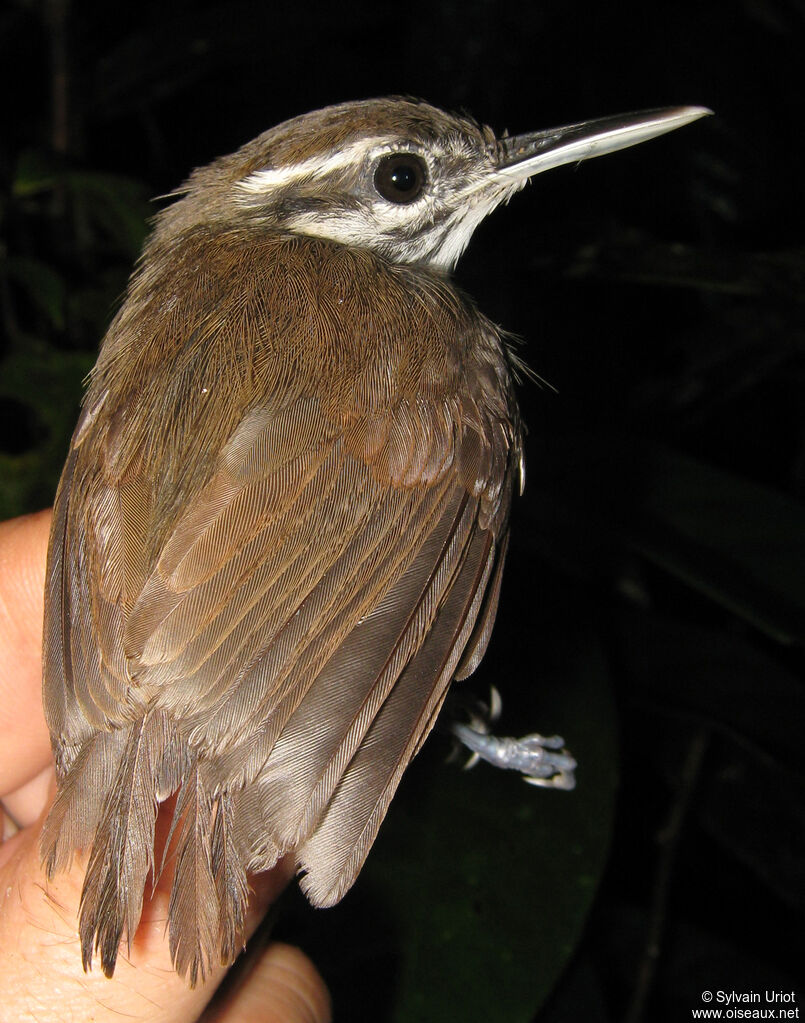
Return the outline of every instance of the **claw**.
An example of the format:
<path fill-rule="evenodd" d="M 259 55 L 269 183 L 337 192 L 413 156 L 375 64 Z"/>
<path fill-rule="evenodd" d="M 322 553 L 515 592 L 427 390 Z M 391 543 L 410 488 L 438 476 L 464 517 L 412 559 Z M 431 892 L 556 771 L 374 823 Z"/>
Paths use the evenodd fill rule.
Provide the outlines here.
<path fill-rule="evenodd" d="M 533 733 L 520 739 L 494 736 L 483 730 L 486 726 L 482 722 L 480 730 L 454 721 L 451 726 L 451 732 L 473 753 L 466 766 L 470 767 L 482 759 L 499 768 L 517 770 L 522 773 L 526 782 L 534 785 L 571 791 L 575 786 L 574 771 L 577 765 L 576 761 L 564 748 L 564 741 L 560 736 L 546 737 Z"/>

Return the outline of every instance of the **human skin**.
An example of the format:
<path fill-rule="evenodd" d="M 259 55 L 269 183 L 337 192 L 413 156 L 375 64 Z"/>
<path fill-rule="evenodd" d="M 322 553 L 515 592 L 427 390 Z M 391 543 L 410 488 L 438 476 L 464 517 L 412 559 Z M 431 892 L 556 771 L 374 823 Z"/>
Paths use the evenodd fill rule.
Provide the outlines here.
<path fill-rule="evenodd" d="M 70 869 L 48 881 L 39 861 L 39 834 L 56 789 L 50 744 L 41 704 L 41 648 L 45 565 L 50 516 L 49 510 L 0 523 L 0 824 L 0 1021 L 35 1019 L 37 1023 L 147 1019 L 151 1023 L 182 1023 L 200 1018 L 227 971 L 220 967 L 202 984 L 191 990 L 172 968 L 165 925 L 171 877 L 160 881 L 151 900 L 146 897 L 141 924 L 129 950 L 124 940 L 114 977 L 108 980 L 99 969 L 83 973 L 76 921 L 86 860 L 78 856 Z M 242 1023 L 258 1019 L 267 1023 L 329 1023 L 331 1012 L 328 991 L 312 963 L 296 948 L 275 942 L 260 954 L 241 984 L 204 1014 L 205 1023 Z M 250 900 L 249 933 L 256 927 L 268 907 L 293 875 L 290 864 L 281 864 L 274 870 L 251 880 L 254 891 Z"/>

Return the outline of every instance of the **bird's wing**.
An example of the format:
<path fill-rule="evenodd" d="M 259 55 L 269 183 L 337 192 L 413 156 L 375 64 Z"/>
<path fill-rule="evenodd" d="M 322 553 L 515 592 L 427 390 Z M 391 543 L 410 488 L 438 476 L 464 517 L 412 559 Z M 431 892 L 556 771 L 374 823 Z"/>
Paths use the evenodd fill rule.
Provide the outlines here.
<path fill-rule="evenodd" d="M 253 866 L 265 866 L 276 854 L 307 840 L 298 857 L 308 871 L 305 884 L 315 902 L 336 901 L 357 873 L 403 771 L 430 726 L 472 634 L 496 562 L 510 454 L 504 430 L 483 440 L 446 415 L 436 422 L 427 407 L 398 406 L 384 423 L 359 424 L 344 432 L 327 425 L 316 403 L 302 398 L 280 414 L 258 410 L 239 426 L 206 490 L 178 522 L 128 619 L 124 643 L 137 662 L 136 675 L 177 721 L 192 748 L 203 752 L 211 784 L 243 790 L 243 807 L 234 815 L 240 843 Z"/>
<path fill-rule="evenodd" d="M 155 483 L 135 457 L 113 473 L 92 468 L 83 438 L 92 425 L 80 425 L 58 499 L 50 568 L 45 692 L 48 718 L 59 739 L 63 773 L 76 756 L 98 757 L 100 771 L 113 772 L 122 752 L 103 757 L 109 735 L 155 709 L 164 713 L 177 729 L 183 757 L 195 762 L 209 791 L 235 793 L 234 840 L 249 868 L 261 869 L 295 847 L 310 898 L 319 905 L 337 901 L 359 871 L 403 771 L 434 721 L 452 676 L 476 663 L 488 639 L 519 439 L 500 353 L 477 370 L 468 358 L 463 393 L 426 397 L 421 393 L 402 393 L 381 408 L 338 418 L 320 396 L 297 394 L 248 410 L 214 459 L 203 484 L 185 494 L 166 534 L 155 530 Z M 158 794 L 177 780 L 170 772 L 155 785 Z M 113 447 L 118 423 L 107 424 L 107 445 Z"/>

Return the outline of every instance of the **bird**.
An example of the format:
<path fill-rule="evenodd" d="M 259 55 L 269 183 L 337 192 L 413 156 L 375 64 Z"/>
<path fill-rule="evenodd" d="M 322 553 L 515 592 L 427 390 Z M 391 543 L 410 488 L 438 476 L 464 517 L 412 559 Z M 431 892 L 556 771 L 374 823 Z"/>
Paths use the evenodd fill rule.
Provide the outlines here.
<path fill-rule="evenodd" d="M 112 977 L 123 936 L 130 945 L 140 919 L 147 881 L 166 867 L 153 852 L 158 807 L 174 796 L 169 841 L 173 871 L 167 928 L 174 968 L 193 986 L 242 950 L 249 877 L 291 856 L 308 900 L 319 908 L 337 903 L 356 880 L 403 773 L 432 728 L 452 682 L 471 675 L 486 651 L 498 604 L 512 498 L 523 482 L 523 431 L 514 385 L 516 360 L 504 335 L 453 282 L 452 273 L 479 222 L 544 170 L 622 149 L 685 125 L 710 112 L 701 107 L 663 108 L 510 137 L 416 99 L 396 97 L 343 103 L 290 119 L 193 173 L 156 220 L 91 374 L 55 500 L 46 576 L 43 699 L 59 787 L 42 834 L 41 855 L 49 878 L 68 866 L 79 849 L 88 853 L 78 921 L 83 968 L 98 954 L 103 972 Z M 573 765 L 546 740 L 532 736 L 515 758 L 518 768 L 544 785 Z M 473 753 L 512 766 L 488 736 L 472 745 Z"/>

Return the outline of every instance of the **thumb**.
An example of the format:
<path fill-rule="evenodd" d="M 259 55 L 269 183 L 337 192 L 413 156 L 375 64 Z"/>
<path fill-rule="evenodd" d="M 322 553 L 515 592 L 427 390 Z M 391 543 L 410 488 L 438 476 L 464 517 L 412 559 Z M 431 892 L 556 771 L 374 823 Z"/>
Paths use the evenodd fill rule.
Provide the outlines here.
<path fill-rule="evenodd" d="M 324 982 L 312 963 L 299 949 L 280 943 L 273 943 L 264 951 L 240 985 L 204 1014 L 203 1023 L 248 1023 L 259 1019 L 263 1023 L 328 1023 L 332 1020 L 330 997 Z"/>

